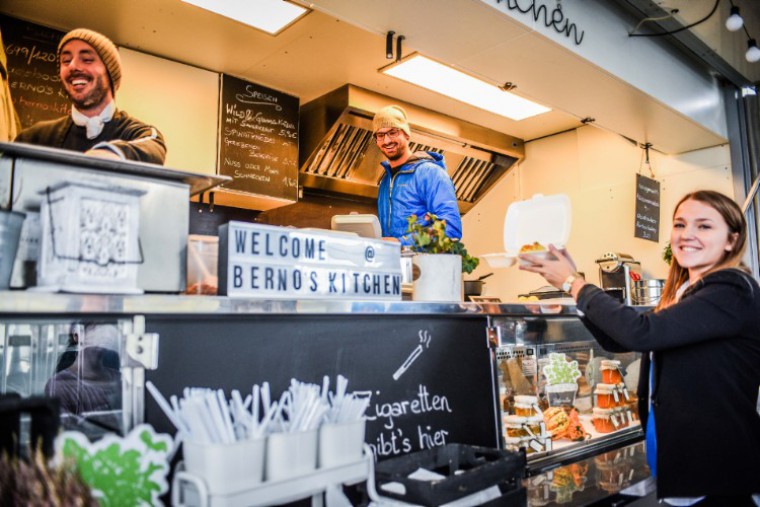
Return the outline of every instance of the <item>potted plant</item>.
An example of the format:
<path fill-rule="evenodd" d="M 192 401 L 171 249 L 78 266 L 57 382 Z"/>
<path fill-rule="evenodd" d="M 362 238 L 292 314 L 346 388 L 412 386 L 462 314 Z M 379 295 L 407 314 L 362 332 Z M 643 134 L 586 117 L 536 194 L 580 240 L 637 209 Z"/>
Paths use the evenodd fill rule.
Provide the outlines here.
<path fill-rule="evenodd" d="M 415 254 L 412 260 L 415 270 L 419 272 L 419 277 L 415 275 L 413 299 L 425 301 L 459 301 L 463 299 L 462 286 L 462 272 L 471 273 L 479 263 L 479 259 L 470 255 L 461 241 L 449 237 L 446 233 L 446 223 L 433 214 L 427 213 L 421 222 L 416 215 L 409 216 L 407 233 L 412 239 L 411 249 Z"/>

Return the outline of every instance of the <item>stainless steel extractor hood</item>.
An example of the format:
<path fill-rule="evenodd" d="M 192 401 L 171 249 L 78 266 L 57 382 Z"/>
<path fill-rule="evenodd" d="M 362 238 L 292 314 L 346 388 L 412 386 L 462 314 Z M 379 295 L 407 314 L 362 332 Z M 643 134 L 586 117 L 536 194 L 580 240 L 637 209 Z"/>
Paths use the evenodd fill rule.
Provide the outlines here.
<path fill-rule="evenodd" d="M 405 108 L 410 119 L 412 132 L 410 146 L 414 150 L 434 151 L 444 155 L 449 173 L 454 183 L 461 213 L 469 211 L 508 170 L 516 162 L 524 157 L 523 140 L 351 85 L 346 85 L 302 106 L 300 115 L 299 152 L 300 182 L 306 188 L 372 198 L 377 196 L 378 184 L 384 173 L 381 162 L 385 159 L 373 141 L 371 122 L 374 112 L 387 105 L 396 104 Z"/>

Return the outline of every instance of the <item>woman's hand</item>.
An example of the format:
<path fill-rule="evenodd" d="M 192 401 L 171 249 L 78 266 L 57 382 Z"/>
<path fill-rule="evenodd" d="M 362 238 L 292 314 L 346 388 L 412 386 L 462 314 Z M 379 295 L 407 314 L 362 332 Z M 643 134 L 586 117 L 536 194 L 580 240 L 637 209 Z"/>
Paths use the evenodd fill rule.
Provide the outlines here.
<path fill-rule="evenodd" d="M 577 271 L 575 263 L 569 253 L 564 249 L 560 250 L 549 244 L 549 252 L 555 256 L 557 260 L 545 259 L 536 259 L 530 255 L 519 255 L 519 258 L 527 263 L 527 265 L 520 264 L 519 269 L 536 273 L 545 278 L 547 282 L 556 288 L 561 289 L 563 284 L 567 279 L 571 275 Z"/>

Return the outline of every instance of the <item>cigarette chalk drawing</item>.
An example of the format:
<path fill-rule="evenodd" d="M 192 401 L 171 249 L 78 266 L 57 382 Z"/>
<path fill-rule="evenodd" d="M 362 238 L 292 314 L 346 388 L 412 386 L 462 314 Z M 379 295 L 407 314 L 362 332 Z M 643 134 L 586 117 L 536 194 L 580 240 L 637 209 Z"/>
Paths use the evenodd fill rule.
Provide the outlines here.
<path fill-rule="evenodd" d="M 83 433 L 77 432 L 65 432 L 58 436 L 55 442 L 56 461 L 74 460 L 82 478 L 92 490 L 101 505 L 105 507 L 150 506 L 162 505 L 158 497 L 169 490 L 166 476 L 169 470 L 168 458 L 173 448 L 173 439 L 167 434 L 156 434 L 151 426 L 144 424 L 136 427 L 126 437 L 108 435 L 92 444 Z"/>
<path fill-rule="evenodd" d="M 426 330 L 418 330 L 419 343 L 420 342 L 399 368 L 394 372 L 393 379 L 397 381 L 408 369 L 412 364 L 422 353 L 424 349 L 429 347 L 431 340 L 431 334 Z"/>

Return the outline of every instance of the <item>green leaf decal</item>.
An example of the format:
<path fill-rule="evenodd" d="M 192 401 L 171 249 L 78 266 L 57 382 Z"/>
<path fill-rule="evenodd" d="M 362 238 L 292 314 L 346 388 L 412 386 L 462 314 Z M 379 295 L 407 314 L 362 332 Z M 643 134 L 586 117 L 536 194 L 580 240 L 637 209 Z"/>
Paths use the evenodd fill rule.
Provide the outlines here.
<path fill-rule="evenodd" d="M 65 432 L 56 439 L 57 460 L 74 459 L 84 481 L 92 488 L 101 505 L 105 507 L 124 507 L 161 505 L 159 497 L 169 489 L 166 477 L 169 470 L 168 458 L 173 447 L 173 441 L 168 435 L 158 434 L 148 425 L 140 425 L 123 438 L 114 435 L 110 435 L 95 443 L 90 443 L 83 434 L 76 432 Z"/>

